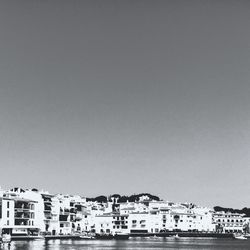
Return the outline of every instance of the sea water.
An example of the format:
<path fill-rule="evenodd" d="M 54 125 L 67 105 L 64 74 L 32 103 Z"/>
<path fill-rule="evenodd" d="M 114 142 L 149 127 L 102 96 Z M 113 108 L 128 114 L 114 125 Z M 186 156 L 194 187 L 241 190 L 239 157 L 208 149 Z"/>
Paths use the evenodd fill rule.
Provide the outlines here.
<path fill-rule="evenodd" d="M 181 237 L 177 239 L 171 238 L 132 238 L 128 240 L 50 240 L 46 241 L 42 240 L 24 241 L 13 241 L 10 247 L 6 246 L 2 247 L 2 249 L 19 250 L 46 250 L 50 249 L 57 250 L 77 250 L 84 249 L 88 250 L 97 249 L 102 250 L 100 249 L 108 250 L 121 249 L 125 250 L 132 249 L 140 250 L 147 249 L 155 249 L 159 250 L 168 249 L 176 249 L 195 250 L 193 249 L 212 250 L 216 249 L 225 250 L 231 250 L 235 249 L 248 250 L 250 249 L 250 239 L 246 240 L 227 239 L 205 238 L 184 238 Z"/>

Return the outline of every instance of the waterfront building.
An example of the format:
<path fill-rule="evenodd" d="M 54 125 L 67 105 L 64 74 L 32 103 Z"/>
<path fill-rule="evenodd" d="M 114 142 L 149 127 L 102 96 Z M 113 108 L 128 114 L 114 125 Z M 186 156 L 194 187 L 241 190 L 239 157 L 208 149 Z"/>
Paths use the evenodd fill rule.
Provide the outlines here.
<path fill-rule="evenodd" d="M 1 229 L 5 232 L 10 233 L 14 235 L 29 235 L 38 234 L 40 228 L 35 224 L 36 218 L 36 201 L 26 198 L 21 195 L 25 193 L 24 189 L 19 188 L 15 188 L 11 190 L 6 192 L 5 192 L 1 198 L 0 207 L 1 216 L 0 223 Z"/>
<path fill-rule="evenodd" d="M 80 233 L 84 228 L 83 221 L 83 213 L 85 212 L 84 208 L 85 208 L 84 204 L 86 203 L 86 199 L 76 195 L 75 196 L 71 195 L 57 195 L 56 198 L 57 198 L 59 202 L 55 203 L 54 205 L 56 209 L 57 213 L 59 213 L 59 234 L 70 234 L 78 232 Z M 58 233 L 58 228 L 56 229 L 52 229 L 55 230 L 51 233 Z"/>
<path fill-rule="evenodd" d="M 102 234 L 109 234 L 113 233 L 113 225 L 112 227 L 113 215 L 110 213 L 106 214 L 98 215 L 95 216 L 95 222 L 94 227 L 93 229 L 95 233 Z"/>
<path fill-rule="evenodd" d="M 173 228 L 171 228 L 172 223 L 171 216 L 171 211 L 169 207 L 167 202 L 165 203 L 161 201 L 162 202 L 151 202 L 149 205 L 149 216 L 148 231 L 151 233 L 156 233 L 169 231 Z"/>
<path fill-rule="evenodd" d="M 171 212 L 171 218 L 173 223 L 172 226 L 172 231 L 187 231 L 191 232 L 200 231 L 200 225 L 203 217 L 201 215 L 193 213 L 194 212 Z"/>
<path fill-rule="evenodd" d="M 211 209 L 206 207 L 201 207 L 195 206 L 192 210 L 194 213 L 198 215 L 196 218 L 197 219 L 196 222 L 198 231 L 205 232 L 215 232 L 215 225 L 213 221 L 213 212 L 215 212 Z M 203 219 L 199 220 L 199 216 L 203 217 L 201 218 Z"/>
<path fill-rule="evenodd" d="M 148 212 L 133 212 L 135 213 L 130 213 L 128 219 L 128 226 L 130 233 L 148 233 L 149 231 L 149 223 L 150 225 L 149 219 L 150 221 L 149 216 L 150 216 Z"/>
<path fill-rule="evenodd" d="M 243 214 L 227 212 L 222 211 L 220 212 L 214 212 L 213 217 L 213 221 L 215 225 L 216 232 L 221 232 L 232 233 L 237 232 L 241 233 L 243 232 L 245 223 L 244 224 Z"/>
<path fill-rule="evenodd" d="M 95 225 L 94 229 L 96 233 L 101 234 L 113 234 L 113 235 L 121 233 L 128 233 L 128 219 L 129 215 L 125 214 L 115 213 L 107 213 L 100 215 L 96 215 L 95 220 Z"/>

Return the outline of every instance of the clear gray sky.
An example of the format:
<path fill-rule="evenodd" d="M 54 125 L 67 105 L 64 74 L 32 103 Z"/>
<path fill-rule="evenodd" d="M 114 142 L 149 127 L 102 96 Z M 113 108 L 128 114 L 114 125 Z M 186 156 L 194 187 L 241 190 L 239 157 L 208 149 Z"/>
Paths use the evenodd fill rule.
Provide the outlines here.
<path fill-rule="evenodd" d="M 219 205 L 238 207 L 250 206 L 250 1 L 231 0 L 135 1 L 26 0 L 18 1 L 2 0 L 0 5 L 0 184 L 4 189 L 15 186 L 44 188 L 54 193 L 76 193 L 88 196 L 117 193 L 126 194 L 149 192 L 171 201 L 188 201 L 210 206 Z"/>

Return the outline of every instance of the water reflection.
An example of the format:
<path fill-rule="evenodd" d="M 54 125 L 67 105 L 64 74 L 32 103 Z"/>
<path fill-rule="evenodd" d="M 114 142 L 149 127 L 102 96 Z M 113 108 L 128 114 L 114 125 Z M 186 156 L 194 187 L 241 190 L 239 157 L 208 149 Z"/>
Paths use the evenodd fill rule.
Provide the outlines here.
<path fill-rule="evenodd" d="M 203 250 L 217 250 L 221 249 L 230 250 L 238 249 L 242 250 L 246 250 L 250 249 L 250 240 L 243 241 L 230 239 L 208 239 L 186 238 L 173 239 L 174 238 L 133 238 L 129 240 L 86 240 L 52 240 L 46 241 L 42 240 L 26 241 L 16 241 L 12 242 L 10 247 L 5 246 L 0 249 L 17 250 L 74 250 L 87 249 L 85 250 L 102 249 L 108 250 L 115 249 L 132 250 L 155 249 L 159 250 L 168 249 L 179 249 L 192 250 L 196 249 Z"/>

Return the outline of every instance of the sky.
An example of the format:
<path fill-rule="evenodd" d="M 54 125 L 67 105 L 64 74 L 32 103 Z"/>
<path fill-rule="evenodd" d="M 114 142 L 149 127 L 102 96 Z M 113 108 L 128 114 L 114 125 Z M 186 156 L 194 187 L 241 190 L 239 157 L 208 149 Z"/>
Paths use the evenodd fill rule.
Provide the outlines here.
<path fill-rule="evenodd" d="M 236 0 L 182 0 L 152 1 L 142 0 L 85 1 L 75 0 L 31 0 L 15 1 L 3 0 L 0 4 L 0 184 L 5 190 L 15 186 L 48 190 L 52 193 L 80 194 L 89 197 L 118 193 L 126 195 L 145 192 L 157 195 L 166 200 L 177 202 L 192 202 L 206 206 L 218 205 L 239 208 L 250 205 L 250 19 L 250 1 Z"/>

